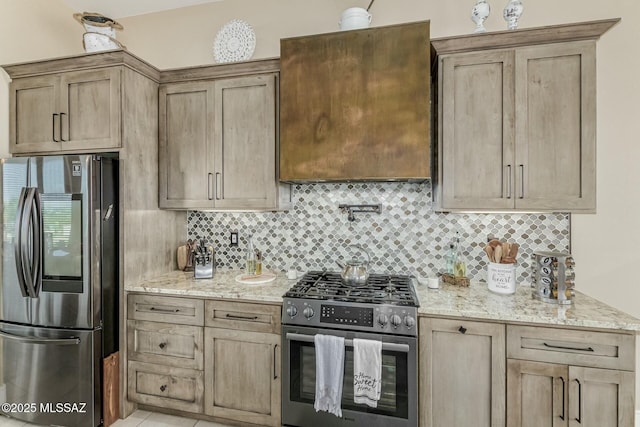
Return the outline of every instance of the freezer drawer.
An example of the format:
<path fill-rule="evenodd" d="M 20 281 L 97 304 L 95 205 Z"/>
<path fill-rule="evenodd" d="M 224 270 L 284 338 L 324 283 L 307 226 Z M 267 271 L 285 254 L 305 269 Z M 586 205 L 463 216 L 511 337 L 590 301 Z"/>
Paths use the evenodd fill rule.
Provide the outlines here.
<path fill-rule="evenodd" d="M 75 427 L 99 426 L 101 420 L 101 380 L 99 366 L 101 350 L 101 331 L 85 331 L 27 327 L 9 324 L 0 322 L 0 397 L 1 409 L 5 415 L 36 424 Z"/>

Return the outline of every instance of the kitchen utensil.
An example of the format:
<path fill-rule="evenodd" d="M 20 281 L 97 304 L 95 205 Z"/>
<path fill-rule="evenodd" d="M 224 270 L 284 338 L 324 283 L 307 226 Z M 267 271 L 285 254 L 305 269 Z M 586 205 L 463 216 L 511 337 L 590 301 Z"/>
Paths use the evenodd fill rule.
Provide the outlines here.
<path fill-rule="evenodd" d="M 338 261 L 335 262 L 342 268 L 341 277 L 344 283 L 349 286 L 364 286 L 366 283 L 369 276 L 368 268 L 370 261 L 370 255 L 366 249 L 359 245 L 350 245 L 349 248 L 354 248 L 366 254 L 367 260 L 365 261 L 361 259 L 354 258 L 344 263 L 344 264 Z"/>
<path fill-rule="evenodd" d="M 512 243 L 511 246 L 509 254 L 509 257 L 513 258 L 515 260 L 516 257 L 519 249 L 519 245 L 516 243 Z"/>
<path fill-rule="evenodd" d="M 494 259 L 495 263 L 500 263 L 502 258 L 502 254 L 503 248 L 502 250 L 502 245 L 499 245 L 494 248 Z"/>
<path fill-rule="evenodd" d="M 493 259 L 494 253 L 493 248 L 489 245 L 488 245 L 484 247 L 484 250 L 486 254 L 487 254 L 490 262 L 493 262 L 494 258 Z"/>
<path fill-rule="evenodd" d="M 570 254 L 559 252 L 534 252 L 533 257 L 533 296 L 545 302 L 561 304 L 571 304 L 574 294 L 573 290 L 575 283 L 574 259 Z"/>
<path fill-rule="evenodd" d="M 182 245 L 177 248 L 177 263 L 178 269 L 184 271 L 187 265 L 189 257 L 189 250 L 187 245 Z"/>
<path fill-rule="evenodd" d="M 207 246 L 204 240 L 201 240 L 200 245 L 196 248 L 194 257 L 195 263 L 194 277 L 197 279 L 204 278 L 212 278 L 215 271 L 215 254 L 212 246 Z"/>

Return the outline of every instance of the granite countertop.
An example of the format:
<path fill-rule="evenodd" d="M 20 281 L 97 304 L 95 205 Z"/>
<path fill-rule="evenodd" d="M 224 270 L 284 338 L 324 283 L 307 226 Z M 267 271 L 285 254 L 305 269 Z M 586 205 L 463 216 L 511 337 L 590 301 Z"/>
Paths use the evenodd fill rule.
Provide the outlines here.
<path fill-rule="evenodd" d="M 572 304 L 564 306 L 543 302 L 532 297 L 532 288 L 527 284 L 518 285 L 516 293 L 509 295 L 498 294 L 488 290 L 486 283 L 473 281 L 469 287 L 441 284 L 439 289 L 431 289 L 416 283 L 416 290 L 421 304 L 418 310 L 419 315 L 458 317 L 520 323 L 531 323 L 549 325 L 633 331 L 640 331 L 640 320 L 635 318 L 596 299 L 577 291 Z"/>
<path fill-rule="evenodd" d="M 640 320 L 578 291 L 571 306 L 561 306 L 543 302 L 532 298 L 530 285 L 519 285 L 515 294 L 511 295 L 496 294 L 488 290 L 486 284 L 481 282 L 472 282 L 469 287 L 441 284 L 439 289 L 430 289 L 415 282 L 417 294 L 420 300 L 419 315 L 465 318 L 498 321 L 510 323 L 523 323 L 631 331 L 640 331 Z M 240 300 L 278 304 L 282 303 L 282 297 L 295 281 L 287 279 L 284 273 L 278 272 L 275 281 L 269 283 L 248 285 L 236 282 L 235 277 L 243 272 L 238 270 L 217 271 L 212 279 L 194 279 L 193 272 L 175 271 L 125 287 L 125 291 L 168 295 Z"/>
<path fill-rule="evenodd" d="M 126 291 L 168 295 L 169 296 L 183 296 L 241 300 L 281 304 L 283 295 L 295 281 L 288 280 L 285 274 L 278 272 L 275 281 L 263 284 L 245 284 L 236 282 L 235 277 L 244 273 L 238 270 L 222 271 L 216 271 L 212 279 L 194 279 L 194 272 L 185 272 L 177 270 L 133 285 L 124 286 Z"/>

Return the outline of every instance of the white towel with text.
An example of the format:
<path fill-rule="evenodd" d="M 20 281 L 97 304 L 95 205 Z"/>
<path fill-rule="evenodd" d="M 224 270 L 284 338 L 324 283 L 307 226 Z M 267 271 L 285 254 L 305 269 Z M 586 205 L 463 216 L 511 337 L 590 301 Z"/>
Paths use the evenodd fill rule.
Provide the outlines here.
<path fill-rule="evenodd" d="M 373 408 L 377 407 L 377 403 L 381 395 L 382 348 L 382 342 L 380 341 L 361 339 L 353 339 L 354 375 L 354 403 L 365 404 Z"/>

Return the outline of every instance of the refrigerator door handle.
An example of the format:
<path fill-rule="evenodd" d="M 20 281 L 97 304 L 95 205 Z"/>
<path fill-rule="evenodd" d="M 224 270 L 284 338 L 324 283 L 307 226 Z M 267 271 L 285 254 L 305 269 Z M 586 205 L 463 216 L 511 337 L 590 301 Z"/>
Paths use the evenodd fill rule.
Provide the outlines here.
<path fill-rule="evenodd" d="M 33 235 L 33 257 L 31 266 L 32 270 L 34 298 L 38 298 L 42 285 L 42 260 L 43 256 L 42 252 L 43 248 L 43 228 L 42 205 L 40 195 L 37 188 L 33 188 L 32 218 L 33 222 L 32 237 Z"/>
<path fill-rule="evenodd" d="M 6 338 L 12 340 L 32 344 L 62 345 L 79 345 L 81 341 L 80 338 L 73 337 L 71 338 L 35 338 L 16 335 L 11 334 L 0 329 L 0 337 Z"/>
<path fill-rule="evenodd" d="M 41 215 L 39 211 L 40 203 L 37 189 L 32 187 L 27 189 L 23 211 L 20 234 L 21 252 L 21 259 L 22 269 L 24 273 L 24 283 L 28 296 L 32 298 L 37 298 L 39 290 L 39 282 L 41 278 L 40 270 L 41 260 L 41 241 L 39 221 Z M 31 241 L 27 241 L 30 235 Z"/>
<path fill-rule="evenodd" d="M 16 271 L 21 293 L 23 297 L 28 297 L 30 296 L 27 289 L 23 259 L 24 248 L 23 241 L 22 226 L 24 222 L 25 201 L 29 189 L 23 186 L 19 198 L 16 216 L 16 223 L 15 227 L 16 237 L 14 246 L 15 256 Z"/>

